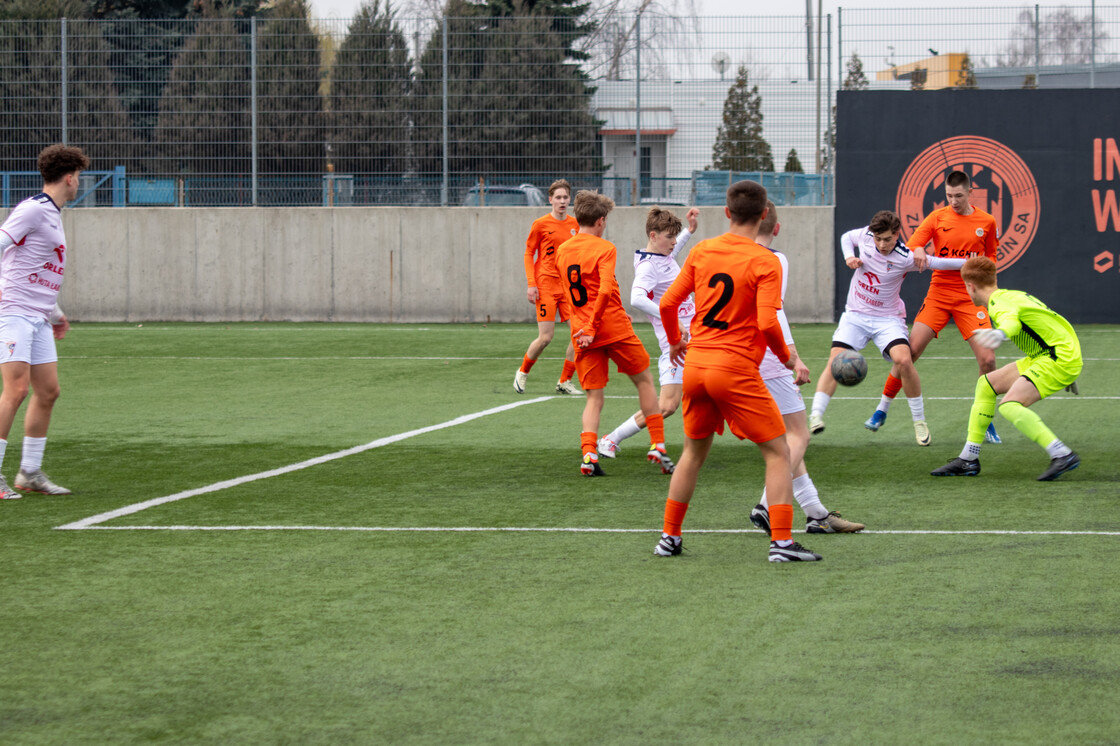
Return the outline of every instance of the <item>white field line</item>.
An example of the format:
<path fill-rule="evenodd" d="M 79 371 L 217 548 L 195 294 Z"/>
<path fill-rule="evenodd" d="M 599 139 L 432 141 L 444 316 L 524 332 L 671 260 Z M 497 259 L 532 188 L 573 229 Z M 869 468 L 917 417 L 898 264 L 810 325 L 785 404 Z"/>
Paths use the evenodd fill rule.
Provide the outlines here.
<path fill-rule="evenodd" d="M 337 532 L 442 533 L 610 533 L 618 534 L 633 533 L 657 533 L 657 528 L 529 527 L 359 527 L 288 525 L 230 526 L 207 526 L 177 525 L 159 526 L 143 525 L 115 526 L 89 525 L 80 527 L 91 530 L 192 531 L 333 531 Z M 1043 536 L 1057 535 L 1066 536 L 1120 536 L 1120 531 L 1057 531 L 985 530 L 863 530 L 860 534 L 905 535 L 1020 535 Z M 745 529 L 689 529 L 687 534 L 762 534 L 758 528 Z M 58 528 L 77 528 L 76 523 Z"/>
<path fill-rule="evenodd" d="M 503 412 L 527 405 L 558 398 L 553 396 L 546 396 L 516 402 L 466 415 L 441 423 L 375 440 L 369 443 L 274 469 L 219 482 L 202 487 L 137 503 L 56 527 L 65 530 L 74 530 L 91 528 L 97 524 L 157 506 L 300 470 L 357 454 L 424 434 L 452 427 L 490 415 Z"/>

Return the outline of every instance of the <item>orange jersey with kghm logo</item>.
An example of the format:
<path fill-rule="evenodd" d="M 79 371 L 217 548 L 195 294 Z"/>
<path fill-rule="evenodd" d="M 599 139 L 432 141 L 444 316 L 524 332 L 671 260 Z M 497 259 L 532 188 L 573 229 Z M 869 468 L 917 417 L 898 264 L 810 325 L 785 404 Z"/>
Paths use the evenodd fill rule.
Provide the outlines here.
<path fill-rule="evenodd" d="M 962 216 L 947 206 L 932 211 L 921 223 L 907 243 L 910 249 L 923 247 L 932 241 L 934 249 L 929 254 L 933 256 L 952 258 L 966 258 L 973 255 L 984 255 L 995 261 L 997 256 L 998 239 L 995 218 L 988 213 L 975 208 L 970 215 Z M 927 298 L 935 298 L 942 301 L 971 303 L 959 270 L 933 270 Z"/>
<path fill-rule="evenodd" d="M 569 323 L 573 341 L 577 341 L 579 331 L 595 336 L 590 347 L 599 347 L 635 334 L 622 303 L 615 272 L 617 254 L 615 245 L 604 239 L 587 233 L 579 233 L 561 245 L 556 253 L 556 264 L 563 276 L 562 283 L 572 304 L 572 313 Z"/>
<path fill-rule="evenodd" d="M 768 345 L 784 363 L 790 357 L 776 313 L 781 309 L 782 267 L 777 255 L 746 237 L 728 233 L 699 243 L 692 249 L 677 278 L 662 298 L 660 305 L 662 319 L 670 344 L 681 339 L 676 309 L 691 293 L 695 294 L 696 311 L 687 348 L 687 365 L 738 371 L 749 360 L 756 369 Z"/>
<path fill-rule="evenodd" d="M 555 250 L 578 232 L 578 223 L 572 215 L 566 215 L 563 221 L 557 220 L 549 213 L 533 222 L 526 244 L 524 262 L 528 287 L 539 287 L 539 277 L 560 277 L 555 260 Z"/>

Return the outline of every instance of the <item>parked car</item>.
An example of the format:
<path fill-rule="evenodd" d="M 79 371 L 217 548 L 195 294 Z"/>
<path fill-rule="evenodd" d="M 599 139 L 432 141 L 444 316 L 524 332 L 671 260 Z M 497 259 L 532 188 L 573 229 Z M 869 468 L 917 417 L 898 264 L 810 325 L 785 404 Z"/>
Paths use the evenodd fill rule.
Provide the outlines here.
<path fill-rule="evenodd" d="M 499 185 L 486 185 L 484 189 L 477 185 L 470 188 L 461 202 L 461 206 L 544 206 L 548 204 L 546 197 L 540 189 L 528 183 L 524 183 L 517 186 Z"/>

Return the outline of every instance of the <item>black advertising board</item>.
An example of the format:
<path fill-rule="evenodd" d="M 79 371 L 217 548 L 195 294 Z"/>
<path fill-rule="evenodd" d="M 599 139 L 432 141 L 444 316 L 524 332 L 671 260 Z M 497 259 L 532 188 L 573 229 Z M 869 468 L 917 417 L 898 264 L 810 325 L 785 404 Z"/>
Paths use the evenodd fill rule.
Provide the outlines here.
<path fill-rule="evenodd" d="M 889 208 L 900 214 L 906 239 L 929 211 L 945 205 L 944 178 L 951 170 L 962 169 L 973 179 L 972 204 L 994 215 L 1000 235 L 999 286 L 1031 292 L 1074 323 L 1120 323 L 1120 136 L 1120 90 L 945 90 L 935 91 L 840 91 L 837 101 L 836 207 L 835 212 L 836 318 L 842 312 L 852 274 L 842 261 L 837 240 L 844 231 L 866 225 L 876 211 Z M 902 287 L 909 321 L 913 320 L 928 287 L 929 273 L 909 276 Z"/>

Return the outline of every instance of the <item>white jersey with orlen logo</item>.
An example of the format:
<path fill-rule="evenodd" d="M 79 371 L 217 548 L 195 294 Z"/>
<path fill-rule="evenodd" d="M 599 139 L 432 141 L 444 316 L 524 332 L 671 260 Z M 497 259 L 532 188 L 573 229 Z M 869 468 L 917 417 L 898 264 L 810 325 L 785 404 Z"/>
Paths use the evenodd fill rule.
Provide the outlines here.
<path fill-rule="evenodd" d="M 671 254 L 665 255 L 640 250 L 635 252 L 634 261 L 635 275 L 632 288 L 631 305 L 642 310 L 653 326 L 658 340 L 660 349 L 664 352 L 670 348 L 659 313 L 654 313 L 662 297 L 680 273 L 680 267 L 675 257 L 687 243 L 692 234 L 686 228 L 681 231 Z M 680 306 L 678 312 L 679 323 L 682 330 L 688 330 L 696 311 L 693 298 L 689 297 Z M 650 302 L 635 304 L 639 293 Z"/>
<path fill-rule="evenodd" d="M 769 250 L 777 256 L 782 268 L 781 297 L 783 308 L 777 312 L 778 321 L 783 331 L 784 339 L 787 346 L 795 344 L 784 308 L 788 279 L 788 260 L 784 254 L 774 249 Z M 767 345 L 764 356 L 759 366 L 760 377 L 764 380 L 783 377 L 792 376 L 792 371 L 787 368 Z"/>
<path fill-rule="evenodd" d="M 874 244 L 874 235 L 865 227 L 844 233 L 840 243 L 858 248 L 858 255 L 864 264 L 854 271 L 846 303 L 846 310 L 871 316 L 886 317 L 905 316 L 905 307 L 900 295 L 902 282 L 908 272 L 917 271 L 912 253 L 900 239 L 888 255 L 881 254 Z"/>
<path fill-rule="evenodd" d="M 0 241 L 6 245 L 0 259 L 0 315 L 19 315 L 49 319 L 62 283 L 66 257 L 66 242 L 59 209 L 45 192 L 19 202 L 0 227 Z"/>

